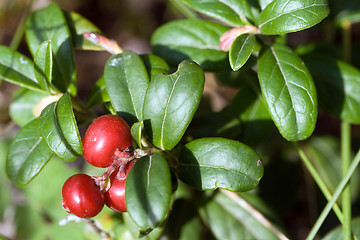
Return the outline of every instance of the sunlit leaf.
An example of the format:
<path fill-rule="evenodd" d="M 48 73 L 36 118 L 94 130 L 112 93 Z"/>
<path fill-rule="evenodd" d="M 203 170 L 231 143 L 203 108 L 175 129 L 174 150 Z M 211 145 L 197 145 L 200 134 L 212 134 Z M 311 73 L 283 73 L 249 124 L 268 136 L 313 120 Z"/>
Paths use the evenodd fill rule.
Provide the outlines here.
<path fill-rule="evenodd" d="M 296 141 L 308 138 L 314 130 L 317 118 L 317 98 L 315 86 L 310 74 L 300 58 L 289 48 L 284 45 L 276 43 L 265 50 L 261 55 L 258 62 L 258 75 L 262 92 L 271 116 L 275 124 L 284 138 L 290 141 Z"/>
<path fill-rule="evenodd" d="M 41 44 L 45 41 L 51 40 L 53 56 L 52 82 L 57 89 L 64 93 L 68 91 L 74 96 L 76 93 L 76 76 L 74 59 L 70 31 L 68 27 L 63 12 L 54 2 L 45 8 L 36 11 L 31 14 L 27 20 L 26 27 L 26 39 L 31 53 L 35 57 L 36 52 Z"/>
<path fill-rule="evenodd" d="M 285 0 L 275 0 L 268 4 L 265 8 L 261 13 L 259 19 L 259 28 L 261 33 L 266 34 L 278 34 L 297 31 L 312 27 L 313 26 L 323 20 L 329 13 L 329 9 L 326 0 L 291 0 L 293 1 Z"/>
<path fill-rule="evenodd" d="M 7 162 L 6 167 L 8 176 L 12 182 L 14 182 L 18 187 L 23 187 L 29 183 L 43 168 L 53 155 L 52 151 L 50 150 L 38 129 L 38 119 L 34 119 L 20 130 L 11 142 L 7 156 Z"/>
<path fill-rule="evenodd" d="M 145 97 L 144 112 L 144 122 L 146 131 L 152 142 L 155 146 L 164 150 L 169 150 L 175 147 L 180 140 L 192 119 L 200 101 L 204 85 L 204 75 L 203 71 L 196 63 L 189 61 L 184 61 L 179 66 L 178 70 L 174 73 L 170 75 L 157 75 L 150 83 Z"/>
<path fill-rule="evenodd" d="M 181 153 L 179 159 L 178 176 L 181 181 L 199 190 L 213 190 L 217 188 L 221 188 L 233 191 L 247 191 L 253 189 L 258 185 L 260 180 L 263 175 L 263 166 L 261 161 L 255 151 L 248 146 L 237 141 L 221 138 L 201 138 L 187 143 Z"/>

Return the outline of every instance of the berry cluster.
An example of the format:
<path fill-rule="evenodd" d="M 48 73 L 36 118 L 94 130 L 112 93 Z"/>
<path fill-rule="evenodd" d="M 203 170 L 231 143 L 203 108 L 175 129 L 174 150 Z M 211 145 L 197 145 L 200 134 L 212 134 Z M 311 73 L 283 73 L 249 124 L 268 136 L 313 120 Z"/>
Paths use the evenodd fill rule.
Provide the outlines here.
<path fill-rule="evenodd" d="M 82 218 L 90 218 L 96 216 L 103 208 L 105 204 L 110 208 L 116 211 L 122 212 L 126 212 L 125 193 L 125 184 L 128 173 L 135 162 L 132 152 L 132 138 L 129 126 L 122 118 L 114 115 L 103 115 L 98 118 L 90 125 L 85 134 L 83 140 L 83 155 L 87 162 L 94 166 L 102 168 L 108 168 L 102 177 L 91 177 L 85 174 L 76 174 L 67 179 L 62 188 L 63 206 L 68 212 Z"/>

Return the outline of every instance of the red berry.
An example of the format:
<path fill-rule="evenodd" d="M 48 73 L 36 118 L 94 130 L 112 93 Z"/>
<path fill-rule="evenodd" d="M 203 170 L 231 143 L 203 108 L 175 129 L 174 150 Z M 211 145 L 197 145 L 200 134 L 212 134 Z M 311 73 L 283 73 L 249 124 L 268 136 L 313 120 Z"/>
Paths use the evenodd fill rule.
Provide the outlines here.
<path fill-rule="evenodd" d="M 82 218 L 90 218 L 96 216 L 102 209 L 104 205 L 104 195 L 96 184 L 94 179 L 89 176 L 85 174 L 76 174 L 67 179 L 63 186 L 62 190 L 63 202 L 63 207 L 70 213 Z"/>
<path fill-rule="evenodd" d="M 118 116 L 112 115 L 103 115 L 98 118 L 91 124 L 87 130 L 83 139 L 83 153 L 84 157 L 88 162 L 94 166 L 103 168 L 108 167 L 114 162 L 115 158 L 115 151 L 119 156 L 123 151 L 127 152 L 131 148 L 132 142 L 132 138 L 131 134 L 130 129 L 125 120 Z M 128 153 L 124 155 L 130 155 Z"/>
<path fill-rule="evenodd" d="M 128 173 L 135 162 L 137 160 L 133 160 L 127 164 L 123 170 L 124 171 L 119 171 L 119 169 L 115 170 L 109 177 L 110 181 L 110 188 L 104 193 L 105 199 L 105 204 L 110 208 L 113 210 L 121 212 L 125 212 L 127 211 L 125 199 L 125 185 Z"/>

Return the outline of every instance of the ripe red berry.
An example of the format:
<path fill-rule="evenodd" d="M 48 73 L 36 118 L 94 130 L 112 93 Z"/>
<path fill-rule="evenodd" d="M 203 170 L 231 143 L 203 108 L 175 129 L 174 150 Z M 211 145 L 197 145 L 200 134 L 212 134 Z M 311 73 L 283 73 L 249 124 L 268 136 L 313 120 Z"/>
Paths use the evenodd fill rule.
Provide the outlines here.
<path fill-rule="evenodd" d="M 110 181 L 110 188 L 104 193 L 105 199 L 105 204 L 110 208 L 113 210 L 121 212 L 125 212 L 127 211 L 125 199 L 125 185 L 128 173 L 135 162 L 137 160 L 133 160 L 127 164 L 123 170 L 124 171 L 119 171 L 119 169 L 115 170 L 109 177 Z"/>
<path fill-rule="evenodd" d="M 130 129 L 125 120 L 118 116 L 112 115 L 103 115 L 98 118 L 90 125 L 85 134 L 83 140 L 83 153 L 84 157 L 88 162 L 94 166 L 103 168 L 108 167 L 114 162 L 115 151 L 117 156 L 122 156 L 122 152 L 127 153 L 126 156 L 130 155 L 126 152 L 131 148 L 132 142 L 132 138 L 131 134 Z"/>
<path fill-rule="evenodd" d="M 82 218 L 90 218 L 96 216 L 102 209 L 104 205 L 104 195 L 96 184 L 94 179 L 89 176 L 85 174 L 76 174 L 67 179 L 63 186 L 62 190 L 63 202 L 63 207 L 70 213 Z"/>

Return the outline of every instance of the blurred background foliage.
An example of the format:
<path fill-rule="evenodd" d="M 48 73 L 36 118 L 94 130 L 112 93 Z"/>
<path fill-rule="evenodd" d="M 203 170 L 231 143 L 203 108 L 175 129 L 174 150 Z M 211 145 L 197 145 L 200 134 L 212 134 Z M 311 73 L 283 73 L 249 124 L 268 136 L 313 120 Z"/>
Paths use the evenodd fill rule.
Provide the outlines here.
<path fill-rule="evenodd" d="M 101 173 L 88 166 L 84 170 L 81 159 L 73 164 L 66 165 L 57 158 L 50 162 L 36 179 L 27 188 L 17 189 L 7 178 L 5 170 L 5 158 L 10 141 L 19 129 L 11 120 L 9 114 L 9 106 L 17 87 L 3 81 L 0 86 L 0 238 L 11 239 L 85 239 L 98 239 L 99 235 L 84 223 L 68 223 L 65 228 L 57 223 L 67 215 L 61 206 L 61 188 L 65 180 L 74 173 L 81 171 L 96 175 Z M 261 146 L 255 146 L 265 163 L 265 174 L 257 191 L 264 201 L 277 215 L 291 239 L 304 239 L 326 201 L 305 169 L 291 145 L 283 139 L 274 130 Z M 177 7 L 176 0 L 108 0 L 104 1 L 94 0 L 58 0 L 57 2 L 62 9 L 77 12 L 91 21 L 109 38 L 116 40 L 124 50 L 132 50 L 139 54 L 151 52 L 150 38 L 156 28 L 171 20 L 186 17 Z M 308 30 L 287 35 L 286 43 L 294 49 L 306 43 L 306 47 L 297 49 L 304 52 L 321 51 L 342 58 L 340 30 L 339 26 L 346 15 L 355 19 L 360 19 L 360 1 L 342 1 L 330 0 L 331 15 L 320 24 Z M 333 146 L 339 146 L 339 120 L 324 112 L 320 112 L 316 129 L 314 135 L 327 137 L 313 138 L 305 147 L 309 156 L 314 158 L 316 167 L 326 180 L 329 187 L 334 187 L 340 177 L 336 161 L 339 157 Z M 83 51 L 76 50 L 75 55 L 78 83 L 79 97 L 85 101 L 87 96 L 95 82 L 102 76 L 105 63 L 111 54 L 105 52 Z M 0 0 L 0 44 L 10 46 L 13 41 L 17 28 L 28 10 L 30 1 L 26 0 Z M 213 74 L 207 74 L 204 96 L 199 112 L 219 111 L 228 105 L 239 89 L 219 83 Z M 120 227 L 127 217 L 111 216 L 109 211 L 104 210 L 98 219 L 105 229 L 119 234 L 125 240 L 129 233 Z M 353 44 L 352 64 L 360 68 L 360 25 L 355 20 L 352 29 Z M 331 214 L 321 232 L 325 233 L 338 224 L 336 217 Z M 353 136 L 354 150 L 360 146 L 360 127 L 353 127 Z M 354 216 L 360 215 L 360 203 L 357 191 L 353 191 Z M 52 0 L 33 0 L 31 11 L 47 6 Z M 24 40 L 22 40 L 18 48 L 20 52 L 30 56 Z M 354 179 L 355 190 L 359 189 L 356 184 L 359 178 L 358 173 Z M 332 166 L 328 164 L 329 154 L 335 162 Z M 79 128 L 83 134 L 85 128 Z M 212 236 L 205 235 L 206 239 Z M 329 169 L 321 172 L 325 168 Z"/>

